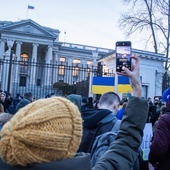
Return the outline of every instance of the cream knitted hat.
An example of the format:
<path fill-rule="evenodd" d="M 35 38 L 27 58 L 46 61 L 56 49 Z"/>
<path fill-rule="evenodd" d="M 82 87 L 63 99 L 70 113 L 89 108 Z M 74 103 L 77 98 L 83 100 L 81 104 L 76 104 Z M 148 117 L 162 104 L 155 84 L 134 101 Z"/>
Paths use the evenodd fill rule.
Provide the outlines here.
<path fill-rule="evenodd" d="M 77 151 L 81 141 L 82 131 L 82 120 L 78 108 L 70 101 L 64 98 L 60 97 L 52 97 L 54 98 L 42 99 L 38 100 L 34 102 L 19 110 L 10 121 L 5 124 L 0 134 L 0 153 L 3 160 L 9 164 L 14 165 L 12 166 L 18 165 L 25 166 L 29 164 L 38 163 L 49 162 L 62 159 L 69 158 L 73 157 Z"/>

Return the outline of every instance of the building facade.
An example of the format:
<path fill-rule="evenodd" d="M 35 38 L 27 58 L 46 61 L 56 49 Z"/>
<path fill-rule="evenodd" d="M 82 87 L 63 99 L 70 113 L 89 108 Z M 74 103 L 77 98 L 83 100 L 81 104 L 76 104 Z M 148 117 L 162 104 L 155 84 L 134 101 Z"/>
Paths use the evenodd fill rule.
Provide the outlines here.
<path fill-rule="evenodd" d="M 72 87 L 76 84 L 78 84 L 84 81 L 88 81 L 87 84 L 91 85 L 90 76 L 95 75 L 90 73 L 97 69 L 97 63 L 100 61 L 103 65 L 102 70 L 105 76 L 109 75 L 109 73 L 114 73 L 115 67 L 115 51 L 112 49 L 102 48 L 77 44 L 62 42 L 59 41 L 59 37 L 60 31 L 58 30 L 42 26 L 35 22 L 29 19 L 30 20 L 23 20 L 16 22 L 4 21 L 0 21 L 0 72 L 0 89 L 9 91 L 14 95 L 17 93 L 24 93 L 25 91 L 36 90 L 33 92 L 38 99 L 52 92 L 60 93 L 60 89 L 54 89 L 54 84 L 58 83 L 70 85 Z M 161 87 L 162 77 L 165 71 L 163 65 L 166 60 L 163 55 L 145 51 L 133 49 L 133 53 L 136 53 L 141 59 L 141 72 L 143 91 L 143 97 L 150 97 L 162 95 Z M 90 87 L 86 87 L 84 90 L 88 91 Z"/>

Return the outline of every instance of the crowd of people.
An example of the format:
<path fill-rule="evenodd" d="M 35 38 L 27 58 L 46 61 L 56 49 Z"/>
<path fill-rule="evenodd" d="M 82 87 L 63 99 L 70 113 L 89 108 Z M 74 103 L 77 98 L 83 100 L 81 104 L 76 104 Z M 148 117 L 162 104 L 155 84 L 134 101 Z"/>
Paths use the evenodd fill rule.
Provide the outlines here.
<path fill-rule="evenodd" d="M 124 72 L 118 73 L 120 75 L 125 75 L 129 77 L 133 91 L 132 96 L 128 99 L 120 99 L 119 95 L 114 92 L 107 92 L 101 95 L 100 99 L 93 101 L 92 97 L 86 98 L 77 94 L 71 94 L 66 97 L 57 97 L 54 93 L 46 96 L 44 98 L 35 101 L 32 93 L 28 92 L 22 95 L 18 94 L 13 99 L 8 92 L 0 91 L 0 126 L 1 130 L 0 135 L 0 169 L 5 170 L 18 170 L 22 169 L 37 170 L 55 170 L 53 169 L 67 170 L 71 169 L 76 170 L 149 170 L 152 169 L 156 170 L 170 170 L 170 151 L 169 147 L 170 139 L 170 88 L 165 91 L 162 98 L 164 102 L 155 101 L 153 104 L 150 98 L 146 99 L 142 98 L 142 90 L 140 80 L 139 58 L 135 56 L 131 57 L 134 61 L 132 71 L 126 68 Z M 141 161 L 140 146 L 142 139 L 144 126 L 148 122 L 152 123 L 154 131 L 154 135 L 150 147 L 149 159 L 147 162 Z M 142 165 L 146 163 L 146 167 Z"/>

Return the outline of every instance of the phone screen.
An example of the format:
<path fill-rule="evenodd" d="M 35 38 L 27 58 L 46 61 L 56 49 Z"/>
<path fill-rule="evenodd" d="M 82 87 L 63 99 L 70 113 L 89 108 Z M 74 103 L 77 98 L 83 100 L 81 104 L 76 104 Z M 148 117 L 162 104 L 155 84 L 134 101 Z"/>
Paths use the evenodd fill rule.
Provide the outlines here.
<path fill-rule="evenodd" d="M 124 67 L 129 68 L 127 69 L 131 70 L 131 57 L 130 59 L 131 53 L 131 42 L 127 41 L 128 42 L 117 42 L 116 45 L 116 72 L 120 72 L 124 71 Z"/>

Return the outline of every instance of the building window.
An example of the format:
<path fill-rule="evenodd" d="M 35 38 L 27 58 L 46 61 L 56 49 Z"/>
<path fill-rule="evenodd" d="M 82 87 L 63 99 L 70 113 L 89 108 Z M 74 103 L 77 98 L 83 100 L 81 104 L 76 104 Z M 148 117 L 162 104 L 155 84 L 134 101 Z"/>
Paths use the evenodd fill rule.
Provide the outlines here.
<path fill-rule="evenodd" d="M 21 55 L 20 68 L 20 74 L 28 74 L 28 58 L 29 58 L 28 54 L 24 53 L 22 54 Z"/>
<path fill-rule="evenodd" d="M 73 62 L 75 64 L 79 64 L 80 63 L 80 59 L 74 59 Z"/>
<path fill-rule="evenodd" d="M 92 63 L 92 61 L 87 61 L 87 65 L 91 65 Z"/>
<path fill-rule="evenodd" d="M 79 67 L 73 67 L 72 77 L 73 76 L 78 76 L 79 74 Z"/>
<path fill-rule="evenodd" d="M 41 79 L 37 79 L 37 86 L 41 86 Z"/>
<path fill-rule="evenodd" d="M 62 62 L 66 62 L 66 58 L 64 57 L 60 57 L 59 61 Z"/>
<path fill-rule="evenodd" d="M 65 66 L 61 65 L 59 67 L 58 74 L 60 75 L 64 75 L 65 71 Z"/>
<path fill-rule="evenodd" d="M 20 76 L 19 86 L 21 86 L 26 87 L 26 83 L 27 77 L 25 76 Z"/>

